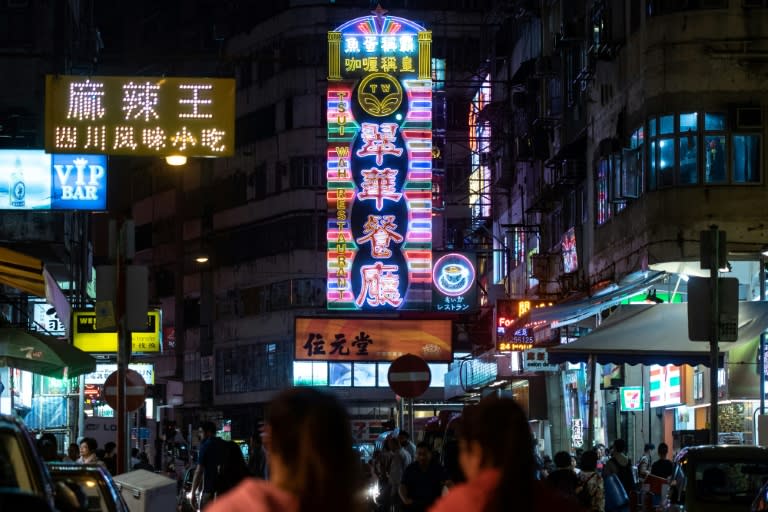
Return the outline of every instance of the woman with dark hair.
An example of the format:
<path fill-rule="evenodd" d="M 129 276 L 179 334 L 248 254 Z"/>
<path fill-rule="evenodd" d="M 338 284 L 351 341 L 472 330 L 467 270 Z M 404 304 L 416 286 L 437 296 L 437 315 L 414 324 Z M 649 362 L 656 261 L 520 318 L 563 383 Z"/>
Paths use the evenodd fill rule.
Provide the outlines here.
<path fill-rule="evenodd" d="M 311 388 L 293 388 L 281 392 L 270 404 L 264 430 L 264 445 L 268 454 L 270 481 L 249 478 L 209 506 L 204 512 L 307 512 L 320 510 L 354 512 L 362 510 L 360 462 L 354 450 L 350 419 L 345 409 L 335 397 Z"/>
<path fill-rule="evenodd" d="M 536 462 L 532 447 L 533 438 L 526 415 L 517 403 L 510 399 L 489 396 L 483 399 L 477 405 L 464 408 L 459 429 L 459 461 L 467 481 L 454 487 L 431 508 L 429 512 L 465 512 L 470 510 L 481 512 L 498 512 L 512 510 L 523 512 L 541 512 L 557 510 L 576 510 L 573 504 L 545 487 L 541 481 L 536 480 Z"/>

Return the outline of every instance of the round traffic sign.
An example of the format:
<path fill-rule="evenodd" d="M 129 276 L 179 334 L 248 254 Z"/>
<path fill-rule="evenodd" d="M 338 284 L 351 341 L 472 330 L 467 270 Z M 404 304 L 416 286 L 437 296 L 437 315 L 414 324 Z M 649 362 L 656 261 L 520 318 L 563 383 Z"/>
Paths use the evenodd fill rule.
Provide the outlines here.
<path fill-rule="evenodd" d="M 429 387 L 431 380 L 431 372 L 429 366 L 421 357 L 411 354 L 406 354 L 393 361 L 389 368 L 387 377 L 391 389 L 398 395 L 404 398 L 414 398 L 423 394 Z"/>
<path fill-rule="evenodd" d="M 140 408 L 144 402 L 147 394 L 147 387 L 142 375 L 132 369 L 126 369 L 125 373 L 126 375 L 125 392 L 126 412 L 134 411 Z M 105 381 L 103 387 L 102 396 L 109 406 L 116 410 L 117 408 L 117 384 L 118 372 L 116 371 L 110 374 Z"/>

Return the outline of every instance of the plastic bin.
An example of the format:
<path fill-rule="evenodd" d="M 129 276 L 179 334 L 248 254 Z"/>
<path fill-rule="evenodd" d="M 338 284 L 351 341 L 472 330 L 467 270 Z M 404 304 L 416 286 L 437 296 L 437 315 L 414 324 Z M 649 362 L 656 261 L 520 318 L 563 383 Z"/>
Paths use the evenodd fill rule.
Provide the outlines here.
<path fill-rule="evenodd" d="M 120 489 L 121 493 L 131 512 L 175 511 L 176 507 L 176 500 L 177 482 L 165 476 L 145 470 L 136 470 L 118 475 L 113 478 Z"/>

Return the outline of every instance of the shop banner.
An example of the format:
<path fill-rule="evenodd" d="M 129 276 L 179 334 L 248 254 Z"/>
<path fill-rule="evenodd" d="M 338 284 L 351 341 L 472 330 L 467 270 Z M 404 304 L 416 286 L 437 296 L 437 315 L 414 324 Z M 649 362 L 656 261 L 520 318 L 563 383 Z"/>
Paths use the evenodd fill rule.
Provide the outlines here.
<path fill-rule="evenodd" d="M 450 320 L 371 319 L 345 318 L 309 318 L 297 317 L 295 323 L 295 360 L 316 361 L 392 361 L 405 354 L 414 354 L 430 362 L 448 362 L 452 360 L 451 339 L 452 328 Z"/>

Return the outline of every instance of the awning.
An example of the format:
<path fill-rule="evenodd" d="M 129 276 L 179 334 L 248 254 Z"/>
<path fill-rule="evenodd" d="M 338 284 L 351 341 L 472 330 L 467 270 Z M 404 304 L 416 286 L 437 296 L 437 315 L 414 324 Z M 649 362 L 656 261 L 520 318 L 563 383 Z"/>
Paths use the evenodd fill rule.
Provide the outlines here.
<path fill-rule="evenodd" d="M 48 376 L 60 378 L 69 378 L 95 371 L 96 367 L 96 361 L 93 357 L 70 344 L 65 340 L 60 340 L 53 337 L 13 327 L 0 326 L 0 366 L 7 366 Z"/>
<path fill-rule="evenodd" d="M 0 247 L 0 283 L 32 295 L 43 298 L 56 309 L 59 317 L 67 330 L 69 329 L 71 309 L 66 297 L 54 279 L 44 267 L 43 263 L 40 259 L 9 249 Z"/>
<path fill-rule="evenodd" d="M 661 280 L 666 274 L 665 272 L 637 272 L 628 276 L 619 283 L 611 285 L 599 293 L 585 299 L 560 303 L 550 307 L 533 309 L 530 314 L 530 322 L 549 322 L 551 329 L 575 323 L 585 318 L 599 313 L 606 308 L 614 306 L 630 297 L 643 293 L 654 283 Z"/>
<path fill-rule="evenodd" d="M 586 362 L 590 354 L 594 354 L 598 363 L 631 364 L 690 364 L 709 364 L 709 343 L 688 341 L 687 303 L 653 305 L 647 304 L 621 305 L 594 331 L 571 343 L 548 348 L 548 358 L 551 363 L 574 362 Z M 768 302 L 739 302 L 739 334 L 737 342 L 720 342 L 719 347 L 721 352 L 725 353 L 754 341 L 768 326 Z"/>

